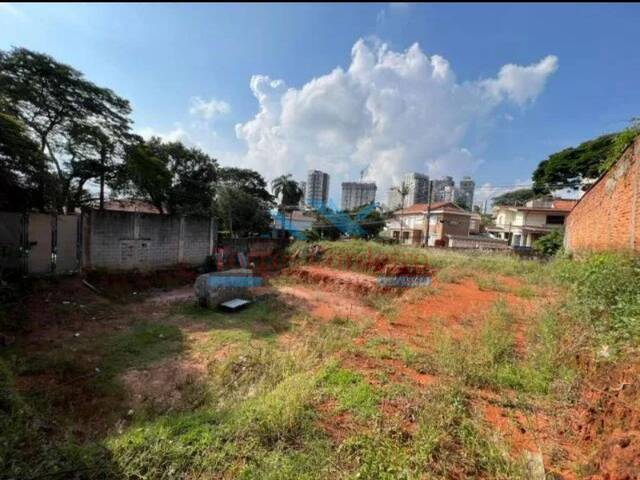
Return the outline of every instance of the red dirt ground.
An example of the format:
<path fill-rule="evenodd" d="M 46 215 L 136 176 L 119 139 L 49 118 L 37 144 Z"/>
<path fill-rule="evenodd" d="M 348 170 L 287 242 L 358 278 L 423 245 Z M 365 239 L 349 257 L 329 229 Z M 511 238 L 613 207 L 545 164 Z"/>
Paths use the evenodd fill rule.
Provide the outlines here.
<path fill-rule="evenodd" d="M 542 455 L 548 473 L 567 480 L 576 478 L 575 465 L 586 465 L 583 477 L 595 480 L 640 480 L 640 424 L 638 384 L 628 375 L 613 382 L 623 386 L 619 391 L 612 387 L 582 392 L 582 408 L 565 410 L 533 405 L 531 410 L 504 405 L 504 393 L 478 391 L 472 395 L 472 404 L 483 416 L 488 424 L 505 438 L 516 456 L 529 452 Z M 424 346 L 424 341 L 416 340 L 426 336 L 436 328 L 444 328 L 457 337 L 481 327 L 483 314 L 500 298 L 504 298 L 514 315 L 516 348 L 522 355 L 526 350 L 528 323 L 521 321 L 554 300 L 555 292 L 540 292 L 533 298 L 521 298 L 512 293 L 522 286 L 518 279 L 498 276 L 497 280 L 507 291 L 481 290 L 473 279 L 467 278 L 457 283 L 439 283 L 435 278 L 433 291 L 416 300 L 411 293 L 407 299 L 400 295 L 394 302 L 399 309 L 390 319 L 362 303 L 362 295 L 377 291 L 374 276 L 360 273 L 338 271 L 322 266 L 296 268 L 294 275 L 309 285 L 280 287 L 279 291 L 291 302 L 304 306 L 313 315 L 326 320 L 351 312 L 351 319 L 365 321 L 374 318 L 375 322 L 355 344 L 363 344 L 371 337 L 395 338 L 411 344 Z M 380 373 L 395 382 L 409 381 L 426 388 L 439 381 L 438 377 L 417 372 L 399 360 L 374 358 L 357 353 L 342 355 L 342 364 L 346 367 L 363 373 L 369 382 L 375 385 L 380 383 Z M 335 440 L 343 438 L 345 420 L 339 414 L 334 421 L 323 414 L 321 424 Z M 403 407 L 389 404 L 384 407 L 387 416 L 401 418 Z M 413 429 L 412 421 L 408 418 L 402 422 L 406 431 Z"/>

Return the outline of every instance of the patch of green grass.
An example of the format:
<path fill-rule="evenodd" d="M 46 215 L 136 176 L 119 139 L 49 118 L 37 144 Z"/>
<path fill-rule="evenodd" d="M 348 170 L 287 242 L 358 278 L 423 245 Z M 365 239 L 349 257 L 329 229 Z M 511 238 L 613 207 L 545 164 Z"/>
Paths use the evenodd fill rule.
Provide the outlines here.
<path fill-rule="evenodd" d="M 557 259 L 550 266 L 554 279 L 570 290 L 571 294 L 565 308 L 570 316 L 584 327 L 593 329 L 598 343 L 610 346 L 614 350 L 637 344 L 640 336 L 640 257 L 629 254 L 611 253 L 598 253 L 577 260 Z"/>
<path fill-rule="evenodd" d="M 431 478 L 479 478 L 512 479 L 525 478 L 523 466 L 509 458 L 505 445 L 487 431 L 471 410 L 462 389 L 452 385 L 430 389 L 414 400 L 416 404 L 418 432 L 410 435 L 402 434 L 401 427 L 393 422 L 375 429 L 371 432 L 358 434 L 346 441 L 340 448 L 353 470 L 353 478 L 398 479 Z"/>
<path fill-rule="evenodd" d="M 487 291 L 506 292 L 507 290 L 506 286 L 500 283 L 495 276 L 477 275 L 476 278 L 476 283 L 480 291 Z"/>
<path fill-rule="evenodd" d="M 340 367 L 336 364 L 331 364 L 325 371 L 321 378 L 321 389 L 328 395 L 336 399 L 339 410 L 348 410 L 356 416 L 365 419 L 373 417 L 378 411 L 379 394 L 369 385 L 361 374 Z"/>
<path fill-rule="evenodd" d="M 373 308 L 388 318 L 395 318 L 397 311 L 395 301 L 397 297 L 390 293 L 381 293 L 377 292 L 375 293 L 370 293 L 363 297 L 363 302 L 364 304 Z"/>
<path fill-rule="evenodd" d="M 13 375 L 5 362 L 0 359 L 0 429 L 1 433 L 0 448 L 0 471 L 3 478 L 33 478 L 48 477 L 67 478 L 76 471 L 88 478 L 108 478 L 103 472 L 112 472 L 110 462 L 105 450 L 98 443 L 79 444 L 71 438 L 61 439 L 51 435 L 53 419 L 43 415 L 18 393 L 14 385 Z M 89 472 L 96 474 L 90 476 Z"/>
<path fill-rule="evenodd" d="M 533 326 L 524 356 L 516 355 L 512 316 L 503 300 L 499 300 L 490 311 L 480 332 L 468 334 L 460 340 L 456 340 L 446 333 L 437 334 L 435 340 L 435 351 L 430 359 L 439 371 L 460 379 L 463 383 L 473 387 L 498 389 L 507 388 L 523 392 L 539 394 L 548 394 L 552 390 L 567 390 L 573 382 L 574 372 L 558 355 L 562 336 L 561 328 L 552 312 L 544 312 L 541 317 Z"/>
<path fill-rule="evenodd" d="M 296 312 L 275 297 L 267 297 L 258 300 L 237 312 L 225 312 L 206 308 L 191 304 L 178 306 L 176 313 L 206 321 L 210 328 L 218 331 L 243 329 L 251 333 L 253 338 L 273 340 L 282 333 L 288 331 L 291 327 L 291 321 Z"/>
<path fill-rule="evenodd" d="M 534 298 L 536 296 L 536 292 L 534 288 L 532 286 L 528 285 L 524 285 L 515 289 L 513 293 L 517 296 L 521 298 L 528 299 Z"/>
<path fill-rule="evenodd" d="M 126 331 L 108 337 L 100 344 L 99 349 L 102 356 L 100 363 L 101 369 L 109 375 L 116 375 L 129 368 L 142 368 L 166 357 L 180 353 L 184 348 L 184 339 L 181 331 L 177 326 L 173 325 L 146 323 L 138 323 Z"/>
<path fill-rule="evenodd" d="M 312 465 L 320 469 L 325 468 L 329 446 L 321 433 L 316 430 L 312 405 L 316 395 L 317 375 L 301 372 L 286 377 L 269 389 L 247 399 L 217 410 L 206 409 L 201 412 L 166 416 L 155 421 L 142 424 L 107 442 L 115 462 L 128 478 L 152 478 L 165 479 L 233 476 L 243 478 L 261 478 L 263 472 L 267 478 L 297 478 L 295 468 L 304 465 Z M 279 477 L 278 465 L 286 468 Z"/>

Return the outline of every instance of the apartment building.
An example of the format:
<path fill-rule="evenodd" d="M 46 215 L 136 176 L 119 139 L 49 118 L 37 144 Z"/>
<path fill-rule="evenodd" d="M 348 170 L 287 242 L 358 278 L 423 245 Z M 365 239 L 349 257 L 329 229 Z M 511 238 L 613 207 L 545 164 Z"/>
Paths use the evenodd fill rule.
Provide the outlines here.
<path fill-rule="evenodd" d="M 342 185 L 341 208 L 343 211 L 356 209 L 357 208 L 375 202 L 377 187 L 375 183 L 371 182 L 343 182 Z"/>
<path fill-rule="evenodd" d="M 307 178 L 305 196 L 305 203 L 310 207 L 315 208 L 326 205 L 328 200 L 329 184 L 329 176 L 327 173 L 317 170 L 310 170 Z"/>

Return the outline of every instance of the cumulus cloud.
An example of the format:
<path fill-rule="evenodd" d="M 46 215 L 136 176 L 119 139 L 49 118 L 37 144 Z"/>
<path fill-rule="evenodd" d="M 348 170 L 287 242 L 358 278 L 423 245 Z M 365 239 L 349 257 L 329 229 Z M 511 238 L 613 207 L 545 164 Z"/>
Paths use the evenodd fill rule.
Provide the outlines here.
<path fill-rule="evenodd" d="M 244 163 L 271 178 L 282 173 L 293 173 L 296 178 L 304 178 L 308 169 L 318 168 L 331 174 L 332 196 L 337 199 L 340 182 L 357 178 L 361 169 L 368 165 L 367 178 L 377 182 L 381 201 L 386 195 L 385 190 L 399 181 L 406 172 L 423 172 L 435 176 L 472 174 L 483 161 L 482 157 L 487 127 L 498 114 L 498 107 L 517 108 L 534 101 L 543 90 L 548 79 L 557 68 L 557 57 L 549 56 L 529 66 L 504 65 L 495 77 L 468 82 L 458 80 L 448 61 L 439 55 L 427 56 L 416 43 L 403 52 L 396 52 L 378 41 L 358 40 L 352 48 L 351 63 L 346 70 L 338 67 L 325 75 L 312 79 L 300 88 L 288 88 L 283 80 L 257 74 L 251 78 L 250 87 L 259 104 L 259 110 L 253 118 L 236 126 L 236 136 L 248 145 Z"/>
<path fill-rule="evenodd" d="M 207 101 L 198 96 L 191 99 L 191 104 L 188 112 L 192 115 L 201 117 L 209 121 L 215 117 L 228 114 L 231 110 L 230 106 L 227 102 L 213 98 Z"/>

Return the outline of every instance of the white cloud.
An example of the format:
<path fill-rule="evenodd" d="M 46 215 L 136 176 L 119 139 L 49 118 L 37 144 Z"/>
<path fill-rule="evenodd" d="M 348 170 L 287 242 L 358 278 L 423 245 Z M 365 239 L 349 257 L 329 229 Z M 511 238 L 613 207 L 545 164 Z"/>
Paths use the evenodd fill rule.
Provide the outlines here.
<path fill-rule="evenodd" d="M 340 182 L 357 178 L 362 167 L 369 164 L 368 179 L 377 181 L 380 200 L 386 198 L 386 188 L 399 181 L 404 172 L 426 172 L 433 176 L 472 174 L 481 163 L 487 127 L 495 120 L 499 105 L 521 106 L 533 101 L 543 90 L 548 78 L 557 68 L 557 57 L 549 56 L 530 66 L 505 65 L 496 77 L 472 82 L 460 82 L 446 59 L 438 55 L 426 56 L 417 43 L 403 52 L 395 52 L 381 42 L 360 40 L 353 46 L 351 63 L 347 70 L 338 67 L 325 75 L 312 79 L 300 88 L 288 88 L 283 80 L 274 80 L 264 75 L 254 75 L 249 85 L 259 104 L 259 110 L 253 119 L 236 126 L 236 136 L 248 144 L 243 164 L 261 171 L 268 179 L 283 173 L 293 173 L 296 178 L 303 178 L 309 168 L 318 168 L 331 174 L 332 197 L 338 199 Z"/>
<path fill-rule="evenodd" d="M 558 67 L 558 58 L 553 55 L 549 55 L 537 63 L 527 66 L 522 66 L 511 64 L 506 65 L 501 68 L 497 78 L 488 80 L 485 83 L 486 88 L 494 95 L 499 98 L 505 96 L 519 105 L 523 105 L 534 100 L 541 93 L 545 86 L 548 77 L 556 71 Z"/>
<path fill-rule="evenodd" d="M 191 99 L 191 105 L 189 109 L 190 115 L 199 116 L 206 120 L 210 120 L 215 117 L 228 114 L 231 110 L 230 106 L 227 102 L 213 98 L 207 101 L 198 96 Z"/>
<path fill-rule="evenodd" d="M 142 137 L 146 140 L 148 140 L 152 137 L 158 137 L 167 142 L 180 141 L 186 141 L 189 137 L 188 133 L 179 125 L 176 125 L 174 129 L 166 132 L 162 132 L 154 129 L 150 127 L 146 127 L 136 130 L 136 133 Z"/>

